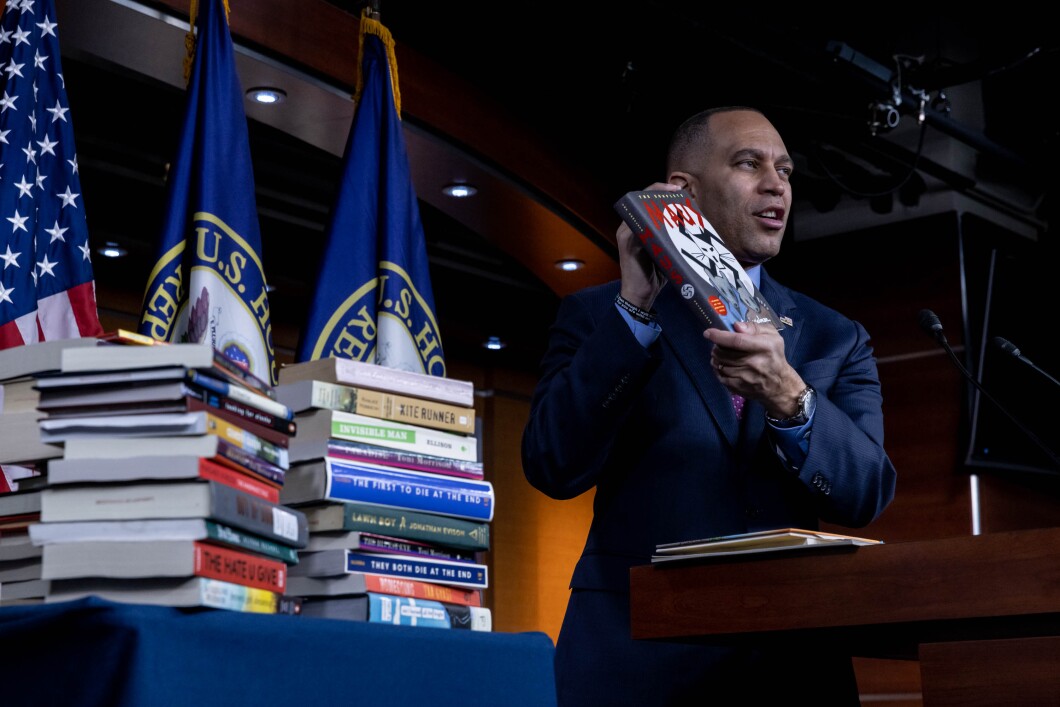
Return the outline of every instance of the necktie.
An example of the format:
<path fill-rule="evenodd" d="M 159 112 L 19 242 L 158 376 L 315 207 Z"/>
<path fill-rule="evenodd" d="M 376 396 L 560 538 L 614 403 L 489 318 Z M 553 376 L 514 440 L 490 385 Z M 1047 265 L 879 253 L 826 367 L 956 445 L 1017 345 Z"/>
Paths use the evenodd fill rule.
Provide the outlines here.
<path fill-rule="evenodd" d="M 731 398 L 736 417 L 738 420 L 742 420 L 743 411 L 745 400 L 743 396 L 736 394 L 731 394 Z"/>

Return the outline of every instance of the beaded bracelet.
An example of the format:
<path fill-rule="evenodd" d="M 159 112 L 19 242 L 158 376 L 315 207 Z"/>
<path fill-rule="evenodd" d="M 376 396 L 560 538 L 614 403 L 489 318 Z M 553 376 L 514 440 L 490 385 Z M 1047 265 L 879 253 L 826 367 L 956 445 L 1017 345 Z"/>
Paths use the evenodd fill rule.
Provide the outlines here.
<path fill-rule="evenodd" d="M 621 294 L 617 294 L 615 302 L 618 306 L 630 314 L 636 320 L 645 324 L 650 324 L 654 322 L 656 318 L 656 312 L 645 310 L 635 305 L 624 298 Z"/>

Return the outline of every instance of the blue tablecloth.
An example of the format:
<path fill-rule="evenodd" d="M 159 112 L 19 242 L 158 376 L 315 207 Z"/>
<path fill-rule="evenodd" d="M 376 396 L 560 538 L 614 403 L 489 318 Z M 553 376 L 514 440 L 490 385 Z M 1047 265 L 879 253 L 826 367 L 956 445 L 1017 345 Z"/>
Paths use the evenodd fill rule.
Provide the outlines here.
<path fill-rule="evenodd" d="M 0 706 L 13 707 L 32 705 L 153 707 L 158 705 L 205 706 L 346 705 L 393 705 L 482 707 L 555 706 L 554 646 L 547 634 L 482 632 L 385 625 L 290 616 L 119 604 L 91 598 L 67 603 L 0 607 Z"/>

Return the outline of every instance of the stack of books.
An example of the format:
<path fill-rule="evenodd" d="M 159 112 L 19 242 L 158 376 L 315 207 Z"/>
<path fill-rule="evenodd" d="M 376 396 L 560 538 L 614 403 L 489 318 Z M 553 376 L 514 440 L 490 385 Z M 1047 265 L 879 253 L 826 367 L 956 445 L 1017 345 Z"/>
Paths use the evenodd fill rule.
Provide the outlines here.
<path fill-rule="evenodd" d="M 280 500 L 306 513 L 311 534 L 290 579 L 289 593 L 302 599 L 302 615 L 424 626 L 492 630 L 490 608 L 482 606 L 482 590 L 488 587 L 488 568 L 476 555 L 489 549 L 489 525 L 493 518 L 495 497 L 492 484 L 484 479 L 475 424 L 473 383 L 343 359 L 330 358 L 284 366 L 280 371 L 277 399 L 293 409 L 299 432 L 290 447 L 291 464 Z"/>
<path fill-rule="evenodd" d="M 38 410 L 39 392 L 36 387 L 36 376 L 59 371 L 62 352 L 69 348 L 97 346 L 98 338 L 87 337 L 49 341 L 0 350 L 0 605 L 43 601 L 47 583 L 41 579 L 41 550 L 30 542 L 29 526 L 39 520 L 41 490 L 45 482 L 45 474 L 47 461 L 61 456 L 63 447 L 41 441 L 38 422 L 45 414 Z"/>
<path fill-rule="evenodd" d="M 98 346 L 64 350 L 58 372 L 38 377 L 41 440 L 60 446 L 62 456 L 47 463 L 46 486 L 40 493 L 40 522 L 29 526 L 31 541 L 41 548 L 41 579 L 49 583 L 44 601 L 54 602 L 94 595 L 114 601 L 272 613 L 297 610 L 297 602 L 286 601 L 287 575 L 309 537 L 305 514 L 282 505 L 279 498 L 289 465 L 288 449 L 295 426 L 292 411 L 276 401 L 273 387 L 207 344 L 123 345 L 101 340 Z"/>

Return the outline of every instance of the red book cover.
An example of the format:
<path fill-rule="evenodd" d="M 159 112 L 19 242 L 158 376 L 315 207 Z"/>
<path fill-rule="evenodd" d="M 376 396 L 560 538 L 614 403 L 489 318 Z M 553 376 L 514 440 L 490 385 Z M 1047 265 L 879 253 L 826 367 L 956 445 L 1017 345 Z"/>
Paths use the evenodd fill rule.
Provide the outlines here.
<path fill-rule="evenodd" d="M 736 322 L 749 321 L 771 324 L 780 330 L 789 325 L 772 308 L 711 225 L 702 214 L 689 194 L 682 191 L 630 191 L 615 204 L 616 211 L 639 239 L 659 270 L 706 326 L 731 330 Z"/>
<path fill-rule="evenodd" d="M 282 593 L 286 590 L 287 567 L 284 562 L 217 545 L 195 541 L 194 571 L 196 575 L 225 581 L 275 592 Z"/>
<path fill-rule="evenodd" d="M 473 589 L 468 589 L 452 586 L 446 586 L 415 580 L 366 573 L 364 577 L 367 591 L 459 604 L 467 606 L 481 606 L 481 591 Z"/>
<path fill-rule="evenodd" d="M 275 486 L 259 478 L 253 477 L 244 472 L 209 459 L 200 459 L 200 476 L 204 479 L 217 481 L 226 485 L 249 493 L 272 503 L 279 503 L 279 486 Z"/>

